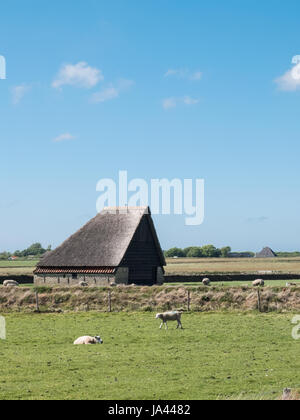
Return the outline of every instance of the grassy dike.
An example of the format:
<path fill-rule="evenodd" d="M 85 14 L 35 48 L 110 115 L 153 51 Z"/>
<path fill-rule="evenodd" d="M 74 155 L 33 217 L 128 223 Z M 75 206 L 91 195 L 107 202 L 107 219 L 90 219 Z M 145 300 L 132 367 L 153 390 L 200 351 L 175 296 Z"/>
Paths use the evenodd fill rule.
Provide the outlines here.
<path fill-rule="evenodd" d="M 149 312 L 178 309 L 185 310 L 189 309 L 194 312 L 225 311 L 252 311 L 258 309 L 258 302 L 257 289 L 247 286 L 226 287 L 222 286 L 213 286 L 209 287 L 199 286 L 191 286 L 187 287 L 179 286 L 163 286 L 159 287 L 127 287 L 105 288 L 76 288 L 40 287 L 0 288 L 0 313 L 19 312 L 32 313 L 36 308 L 36 292 L 38 292 L 39 307 L 41 312 L 73 311 L 80 312 L 94 311 L 107 312 L 109 307 L 109 293 L 111 297 L 111 312 L 129 312 L 134 311 Z M 300 311 L 300 287 L 277 287 L 273 286 L 260 289 L 261 311 L 268 312 Z M 188 308 L 188 292 L 190 296 L 190 305 Z"/>

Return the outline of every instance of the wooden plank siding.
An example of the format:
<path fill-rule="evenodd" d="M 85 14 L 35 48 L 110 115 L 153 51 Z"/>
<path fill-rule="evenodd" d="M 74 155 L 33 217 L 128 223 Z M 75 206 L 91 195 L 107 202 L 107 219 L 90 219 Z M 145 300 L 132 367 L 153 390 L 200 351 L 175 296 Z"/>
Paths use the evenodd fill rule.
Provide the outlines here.
<path fill-rule="evenodd" d="M 129 268 L 129 283 L 148 285 L 156 284 L 157 278 L 157 267 L 161 266 L 160 256 L 149 224 L 148 217 L 144 216 L 142 219 L 140 224 L 136 231 L 128 249 L 126 252 L 123 260 L 121 266 L 125 266 Z"/>

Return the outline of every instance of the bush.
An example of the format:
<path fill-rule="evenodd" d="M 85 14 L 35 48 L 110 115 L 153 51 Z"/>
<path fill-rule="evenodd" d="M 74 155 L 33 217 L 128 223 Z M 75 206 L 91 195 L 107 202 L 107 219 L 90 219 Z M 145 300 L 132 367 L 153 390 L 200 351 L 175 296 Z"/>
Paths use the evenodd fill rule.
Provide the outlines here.
<path fill-rule="evenodd" d="M 185 257 L 185 254 L 183 250 L 179 248 L 174 247 L 169 250 L 165 252 L 165 256 L 168 258 L 179 257 Z"/>
<path fill-rule="evenodd" d="M 190 247 L 185 250 L 184 249 L 186 257 L 191 258 L 199 258 L 203 257 L 203 253 L 201 248 L 199 247 Z"/>

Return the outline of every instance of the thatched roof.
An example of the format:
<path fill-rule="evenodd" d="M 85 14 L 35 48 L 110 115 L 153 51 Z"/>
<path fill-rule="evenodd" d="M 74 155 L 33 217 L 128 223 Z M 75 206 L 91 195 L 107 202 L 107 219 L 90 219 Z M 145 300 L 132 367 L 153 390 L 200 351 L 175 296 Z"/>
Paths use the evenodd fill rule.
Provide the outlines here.
<path fill-rule="evenodd" d="M 269 247 L 265 247 L 261 252 L 256 254 L 256 258 L 273 258 L 277 257 L 276 253 L 270 248 Z"/>
<path fill-rule="evenodd" d="M 38 265 L 38 268 L 57 268 L 76 267 L 80 268 L 95 267 L 118 267 L 121 263 L 124 256 L 142 219 L 144 216 L 148 218 L 150 227 L 162 265 L 165 265 L 165 261 L 155 230 L 149 207 L 130 207 L 128 208 L 106 208 L 94 218 L 68 239 L 60 246 L 43 258 Z"/>

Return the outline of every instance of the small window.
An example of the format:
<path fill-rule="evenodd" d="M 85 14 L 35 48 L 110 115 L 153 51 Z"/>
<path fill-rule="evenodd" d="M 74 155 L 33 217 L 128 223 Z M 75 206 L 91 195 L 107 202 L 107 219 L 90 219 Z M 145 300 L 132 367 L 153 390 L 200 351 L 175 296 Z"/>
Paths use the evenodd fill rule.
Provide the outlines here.
<path fill-rule="evenodd" d="M 78 275 L 76 274 L 72 274 L 72 279 L 77 279 L 78 277 Z"/>

